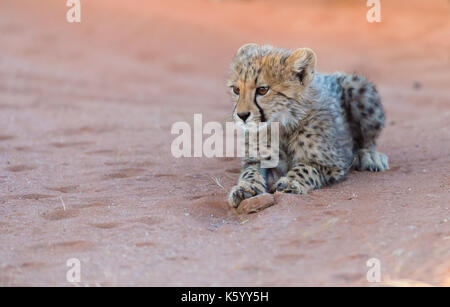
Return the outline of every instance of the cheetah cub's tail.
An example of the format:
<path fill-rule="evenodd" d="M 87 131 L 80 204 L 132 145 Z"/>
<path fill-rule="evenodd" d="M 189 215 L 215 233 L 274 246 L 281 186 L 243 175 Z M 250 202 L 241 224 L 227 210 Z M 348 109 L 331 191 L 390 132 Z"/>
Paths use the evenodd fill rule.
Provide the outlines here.
<path fill-rule="evenodd" d="M 389 169 L 388 157 L 385 155 L 375 150 L 376 145 L 376 141 L 385 125 L 385 114 L 377 91 L 374 85 L 363 77 L 354 74 L 352 75 L 343 75 L 340 79 L 340 83 L 342 87 L 345 107 L 349 113 L 349 120 L 355 144 L 355 152 L 352 167 L 358 170 L 381 171 Z"/>

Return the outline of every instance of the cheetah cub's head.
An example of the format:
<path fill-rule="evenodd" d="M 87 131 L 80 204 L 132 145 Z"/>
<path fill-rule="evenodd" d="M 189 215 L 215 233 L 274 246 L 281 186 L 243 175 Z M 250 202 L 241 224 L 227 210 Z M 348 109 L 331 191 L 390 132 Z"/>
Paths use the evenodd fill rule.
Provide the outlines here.
<path fill-rule="evenodd" d="M 268 46 L 259 46 L 255 44 L 247 44 L 238 49 L 231 65 L 231 72 L 228 83 L 234 104 L 233 117 L 236 123 L 248 128 L 262 122 L 279 122 L 281 126 L 296 125 L 305 114 L 307 110 L 305 95 L 308 95 L 308 88 L 314 77 L 314 71 L 316 63 L 316 55 L 310 48 L 302 48 L 292 51 Z"/>

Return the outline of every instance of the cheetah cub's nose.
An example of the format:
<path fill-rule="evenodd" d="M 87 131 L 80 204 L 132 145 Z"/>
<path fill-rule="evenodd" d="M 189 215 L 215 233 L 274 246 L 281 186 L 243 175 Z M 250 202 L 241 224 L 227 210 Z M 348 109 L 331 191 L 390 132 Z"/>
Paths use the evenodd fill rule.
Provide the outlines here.
<path fill-rule="evenodd" d="M 245 122 L 248 117 L 250 116 L 250 112 L 240 112 L 242 113 L 237 113 L 238 117 L 242 119 Z"/>

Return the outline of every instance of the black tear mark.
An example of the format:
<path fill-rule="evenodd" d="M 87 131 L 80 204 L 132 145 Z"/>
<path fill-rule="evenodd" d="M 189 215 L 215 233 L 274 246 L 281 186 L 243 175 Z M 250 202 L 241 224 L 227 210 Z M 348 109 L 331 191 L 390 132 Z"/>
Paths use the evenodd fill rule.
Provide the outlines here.
<path fill-rule="evenodd" d="M 261 122 L 265 122 L 266 120 L 266 119 L 263 109 L 261 108 L 257 102 L 256 96 L 257 97 L 256 93 L 255 91 L 254 98 L 254 102 L 258 109 L 261 115 Z"/>

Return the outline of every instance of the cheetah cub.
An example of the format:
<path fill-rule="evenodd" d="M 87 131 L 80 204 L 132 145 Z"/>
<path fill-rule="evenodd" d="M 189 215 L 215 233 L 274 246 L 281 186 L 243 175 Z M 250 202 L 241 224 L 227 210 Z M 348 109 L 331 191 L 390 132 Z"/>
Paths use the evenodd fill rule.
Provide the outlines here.
<path fill-rule="evenodd" d="M 315 73 L 316 55 L 311 49 L 303 48 L 291 51 L 270 46 L 259 46 L 255 44 L 246 44 L 237 51 L 231 66 L 231 72 L 228 83 L 234 104 L 233 119 L 238 125 L 249 126 L 264 122 L 279 122 L 279 163 L 275 168 L 262 169 L 258 159 L 244 157 L 242 161 L 242 170 L 237 185 L 232 188 L 229 197 L 229 203 L 234 207 L 238 207 L 242 200 L 267 192 L 276 192 L 304 194 L 311 190 L 343 180 L 351 167 L 358 170 L 383 171 L 389 169 L 387 156 L 375 150 L 376 140 L 384 126 L 384 112 L 375 86 L 361 76 L 338 73 L 327 75 Z"/>

